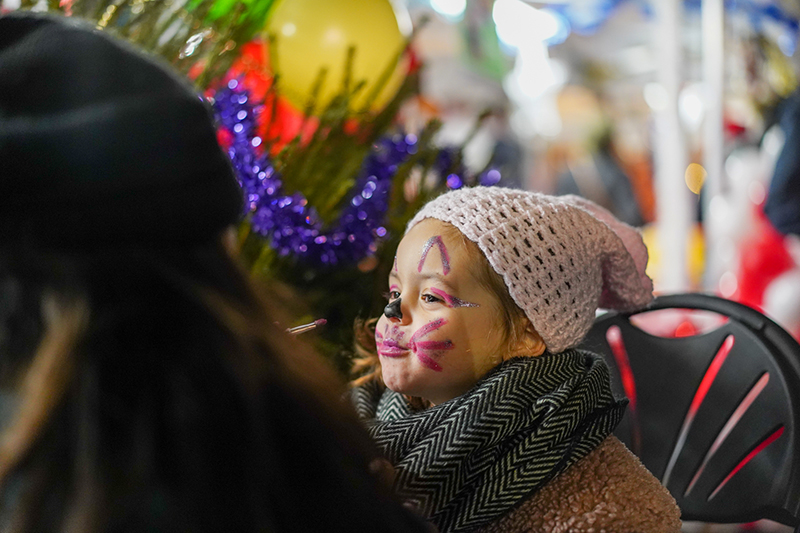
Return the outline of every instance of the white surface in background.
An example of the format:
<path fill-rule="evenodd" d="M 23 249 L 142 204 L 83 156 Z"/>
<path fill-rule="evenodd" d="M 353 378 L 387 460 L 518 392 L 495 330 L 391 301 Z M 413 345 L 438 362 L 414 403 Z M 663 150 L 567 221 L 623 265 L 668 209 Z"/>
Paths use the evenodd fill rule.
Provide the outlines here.
<path fill-rule="evenodd" d="M 559 30 L 559 22 L 548 10 L 538 9 L 520 0 L 495 0 L 492 11 L 492 17 L 495 23 L 498 36 L 503 42 L 512 47 L 518 48 L 525 47 L 528 43 L 545 41 L 555 36 Z"/>
<path fill-rule="evenodd" d="M 438 13 L 446 17 L 453 19 L 457 19 L 464 15 L 466 7 L 466 0 L 431 0 L 431 7 Z"/>

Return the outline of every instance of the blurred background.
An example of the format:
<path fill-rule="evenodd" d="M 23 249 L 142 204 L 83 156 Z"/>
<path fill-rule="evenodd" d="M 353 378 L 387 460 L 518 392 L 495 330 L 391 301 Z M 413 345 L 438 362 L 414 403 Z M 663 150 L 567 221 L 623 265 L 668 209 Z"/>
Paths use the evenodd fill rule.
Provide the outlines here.
<path fill-rule="evenodd" d="M 238 234 L 238 246 L 253 275 L 283 291 L 291 303 L 292 326 L 324 317 L 329 323 L 313 335 L 317 346 L 345 373 L 352 353 L 353 322 L 381 313 L 387 273 L 406 222 L 425 201 L 444 191 L 474 184 L 514 187 L 554 194 L 575 193 L 593 200 L 642 231 L 651 254 L 648 269 L 658 293 L 702 291 L 742 302 L 767 313 L 796 337 L 800 336 L 800 243 L 791 224 L 777 224 L 763 209 L 770 196 L 790 215 L 800 210 L 790 202 L 800 200 L 800 144 L 791 142 L 798 113 L 798 3 L 793 0 L 0 0 L 2 12 L 22 9 L 57 12 L 87 20 L 150 51 L 187 76 L 215 107 L 221 143 L 227 148 L 248 202 Z M 714 531 L 782 531 L 781 526 L 762 522 L 744 526 L 714 526 Z M 664 335 L 693 334 L 692 324 L 679 319 L 661 326 Z M 787 185 L 776 191 L 769 189 L 777 173 Z M 709 531 L 712 526 L 687 524 L 686 531 Z"/>

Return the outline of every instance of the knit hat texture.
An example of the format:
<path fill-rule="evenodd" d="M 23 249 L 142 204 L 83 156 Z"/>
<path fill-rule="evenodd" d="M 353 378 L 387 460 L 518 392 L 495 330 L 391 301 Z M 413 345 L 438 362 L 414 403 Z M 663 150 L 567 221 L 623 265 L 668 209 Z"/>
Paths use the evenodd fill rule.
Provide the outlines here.
<path fill-rule="evenodd" d="M 237 221 L 242 211 L 242 196 L 228 158 L 218 144 L 211 109 L 185 81 L 157 61 L 82 22 L 67 18 L 28 12 L 16 12 L 0 17 L 0 244 L 22 240 L 66 250 L 125 244 L 160 245 L 204 241 Z"/>
<path fill-rule="evenodd" d="M 647 250 L 638 231 L 619 221 L 609 212 L 587 200 L 574 196 L 555 197 L 538 193 L 498 187 L 474 187 L 448 192 L 427 203 L 409 223 L 406 231 L 425 218 L 433 218 L 452 224 L 480 248 L 495 271 L 502 276 L 512 298 L 525 313 L 551 352 L 559 352 L 579 344 L 591 326 L 598 308 L 630 311 L 643 307 L 652 300 L 653 282 L 644 272 L 647 261 Z"/>

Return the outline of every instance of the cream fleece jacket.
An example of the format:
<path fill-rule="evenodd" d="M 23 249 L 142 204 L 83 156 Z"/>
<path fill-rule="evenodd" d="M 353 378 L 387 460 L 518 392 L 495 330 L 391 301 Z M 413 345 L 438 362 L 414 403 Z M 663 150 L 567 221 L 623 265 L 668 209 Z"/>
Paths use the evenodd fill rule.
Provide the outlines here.
<path fill-rule="evenodd" d="M 680 511 L 673 497 L 626 447 L 613 435 L 602 442 L 598 448 L 566 470 L 515 509 L 480 531 L 485 533 L 679 533 L 681 529 Z"/>

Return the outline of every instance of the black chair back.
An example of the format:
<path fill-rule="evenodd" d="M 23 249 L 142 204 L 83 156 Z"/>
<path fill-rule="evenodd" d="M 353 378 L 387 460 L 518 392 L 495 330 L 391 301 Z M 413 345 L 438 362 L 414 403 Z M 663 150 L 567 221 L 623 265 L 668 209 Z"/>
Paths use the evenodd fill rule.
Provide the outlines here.
<path fill-rule="evenodd" d="M 800 346 L 786 331 L 759 312 L 741 304 L 705 294 L 678 294 L 658 297 L 643 313 L 663 309 L 683 309 L 711 311 L 725 317 L 714 330 L 686 337 L 662 337 L 650 335 L 630 322 L 633 314 L 609 313 L 598 317 L 581 347 L 602 354 L 609 364 L 616 393 L 629 397 L 629 409 L 615 433 L 676 498 L 684 520 L 724 523 L 743 523 L 765 518 L 800 528 L 800 463 L 797 456 L 800 445 Z"/>

